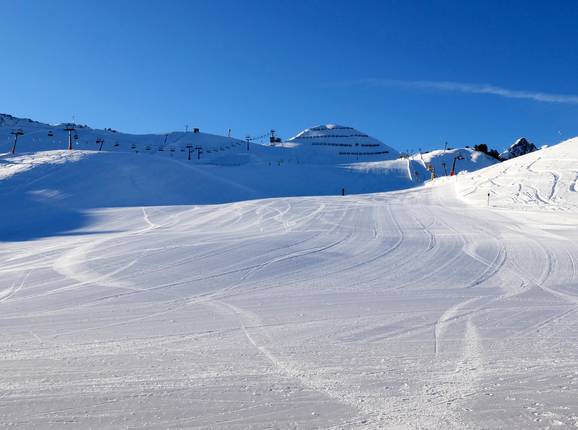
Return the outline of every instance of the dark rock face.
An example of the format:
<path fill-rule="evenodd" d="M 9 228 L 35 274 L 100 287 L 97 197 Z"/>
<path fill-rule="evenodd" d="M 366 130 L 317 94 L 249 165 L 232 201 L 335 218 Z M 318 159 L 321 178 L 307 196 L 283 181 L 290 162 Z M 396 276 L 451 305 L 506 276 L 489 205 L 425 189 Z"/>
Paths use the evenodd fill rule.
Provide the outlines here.
<path fill-rule="evenodd" d="M 534 144 L 530 142 L 525 138 L 522 137 L 516 141 L 513 145 L 508 148 L 507 150 L 500 154 L 500 158 L 505 159 L 509 159 L 514 158 L 536 151 L 538 148 Z"/>

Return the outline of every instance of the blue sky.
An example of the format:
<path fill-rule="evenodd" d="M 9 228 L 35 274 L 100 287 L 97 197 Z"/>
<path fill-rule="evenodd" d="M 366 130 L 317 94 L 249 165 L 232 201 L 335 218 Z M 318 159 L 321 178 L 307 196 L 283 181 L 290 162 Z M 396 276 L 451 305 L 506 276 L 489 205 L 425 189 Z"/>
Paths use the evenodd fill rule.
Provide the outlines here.
<path fill-rule="evenodd" d="M 69 121 L 73 114 L 79 123 L 137 133 L 183 130 L 186 125 L 222 135 L 231 127 L 234 136 L 259 135 L 274 127 L 282 137 L 289 137 L 307 127 L 326 122 L 353 126 L 401 150 L 438 148 L 447 140 L 452 147 L 484 143 L 501 150 L 521 135 L 539 144 L 551 144 L 578 134 L 578 2 L 569 0 L 551 2 L 525 1 L 447 1 L 211 0 L 117 1 L 1 0 L 0 35 L 2 50 L 0 73 L 0 111 L 52 123 Z"/>

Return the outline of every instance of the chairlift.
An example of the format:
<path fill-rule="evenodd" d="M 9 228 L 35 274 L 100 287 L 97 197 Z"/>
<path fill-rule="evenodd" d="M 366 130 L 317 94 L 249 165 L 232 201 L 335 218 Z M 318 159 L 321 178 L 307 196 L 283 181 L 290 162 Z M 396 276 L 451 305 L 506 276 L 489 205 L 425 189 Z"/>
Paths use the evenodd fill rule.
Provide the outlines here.
<path fill-rule="evenodd" d="M 116 143 L 112 146 L 117 147 L 121 146 L 118 144 L 120 143 Z"/>
<path fill-rule="evenodd" d="M 185 150 L 186 149 L 182 148 L 181 147 L 180 152 L 185 152 Z"/>
<path fill-rule="evenodd" d="M 163 152 L 164 151 L 163 147 L 161 147 L 157 150 L 160 152 Z"/>
<path fill-rule="evenodd" d="M 50 130 L 48 132 L 48 137 L 53 137 L 53 132 L 54 131 Z"/>
<path fill-rule="evenodd" d="M 74 134 L 74 140 L 78 140 L 79 138 L 78 134 Z"/>
<path fill-rule="evenodd" d="M 131 149 L 136 149 L 136 145 L 134 144 L 132 144 L 131 147 Z"/>
<path fill-rule="evenodd" d="M 148 146 L 144 149 L 147 151 L 150 151 L 151 148 Z"/>

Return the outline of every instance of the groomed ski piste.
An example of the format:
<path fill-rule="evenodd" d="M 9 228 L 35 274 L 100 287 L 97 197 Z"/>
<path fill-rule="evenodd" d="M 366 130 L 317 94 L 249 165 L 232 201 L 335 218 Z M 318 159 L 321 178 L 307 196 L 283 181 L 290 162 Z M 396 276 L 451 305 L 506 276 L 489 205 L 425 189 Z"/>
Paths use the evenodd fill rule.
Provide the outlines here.
<path fill-rule="evenodd" d="M 190 161 L 177 149 L 155 153 L 86 149 L 68 151 L 50 145 L 40 151 L 24 132 L 21 151 L 0 156 L 0 428 L 78 428 L 351 429 L 536 429 L 578 426 L 578 231 L 578 138 L 501 163 L 424 183 L 429 174 L 421 160 L 386 157 L 377 161 L 339 158 L 329 162 L 313 147 L 279 157 L 307 143 L 289 140 L 276 147 L 254 147 Z M 12 141 L 2 128 L 3 153 Z"/>

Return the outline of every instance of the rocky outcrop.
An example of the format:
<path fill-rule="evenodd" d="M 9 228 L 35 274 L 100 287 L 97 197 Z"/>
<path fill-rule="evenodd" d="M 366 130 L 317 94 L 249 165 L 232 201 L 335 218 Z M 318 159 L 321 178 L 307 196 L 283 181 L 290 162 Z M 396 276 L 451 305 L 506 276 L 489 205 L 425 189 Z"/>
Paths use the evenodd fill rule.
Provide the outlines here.
<path fill-rule="evenodd" d="M 520 138 L 512 145 L 505 151 L 500 154 L 500 158 L 505 160 L 518 157 L 535 151 L 538 149 L 534 144 L 530 142 L 525 138 Z"/>

